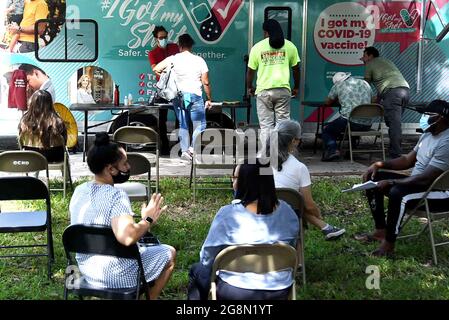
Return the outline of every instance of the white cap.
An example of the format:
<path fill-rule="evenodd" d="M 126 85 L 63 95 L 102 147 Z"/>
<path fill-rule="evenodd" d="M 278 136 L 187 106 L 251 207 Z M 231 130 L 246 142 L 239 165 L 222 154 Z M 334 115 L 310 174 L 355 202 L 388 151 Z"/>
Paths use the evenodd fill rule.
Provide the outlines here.
<path fill-rule="evenodd" d="M 351 76 L 351 73 L 347 72 L 349 73 L 341 72 L 337 72 L 333 77 L 333 83 L 335 84 L 337 83 L 345 80 Z"/>

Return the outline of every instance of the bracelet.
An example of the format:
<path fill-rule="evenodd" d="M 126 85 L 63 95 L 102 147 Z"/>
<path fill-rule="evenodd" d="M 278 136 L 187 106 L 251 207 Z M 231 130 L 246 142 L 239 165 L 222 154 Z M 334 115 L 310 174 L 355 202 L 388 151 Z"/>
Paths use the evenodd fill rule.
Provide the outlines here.
<path fill-rule="evenodd" d="M 23 27 L 19 26 L 18 31 L 18 33 L 21 33 L 22 32 L 22 28 Z"/>

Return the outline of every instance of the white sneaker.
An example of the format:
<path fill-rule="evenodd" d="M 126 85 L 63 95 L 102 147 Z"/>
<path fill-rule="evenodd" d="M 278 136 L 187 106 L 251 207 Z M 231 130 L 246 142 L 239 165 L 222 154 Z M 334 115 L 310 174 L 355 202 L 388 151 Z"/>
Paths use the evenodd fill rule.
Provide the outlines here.
<path fill-rule="evenodd" d="M 329 226 L 327 229 L 321 231 L 325 235 L 325 239 L 328 240 L 336 239 L 343 235 L 344 234 L 346 230 L 342 228 L 343 229 L 340 229 L 334 226 Z"/>
<path fill-rule="evenodd" d="M 192 157 L 190 153 L 188 151 L 184 151 L 183 153 L 182 151 L 181 158 L 182 159 L 188 161 L 192 161 Z"/>

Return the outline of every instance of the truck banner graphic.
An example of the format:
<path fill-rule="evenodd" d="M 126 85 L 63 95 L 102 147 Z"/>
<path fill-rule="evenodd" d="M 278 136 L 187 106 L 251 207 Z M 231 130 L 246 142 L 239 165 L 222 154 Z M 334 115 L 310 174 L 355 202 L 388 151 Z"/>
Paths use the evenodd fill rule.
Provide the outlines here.
<path fill-rule="evenodd" d="M 244 0 L 216 0 L 212 7 L 210 3 L 214 1 L 200 0 L 180 0 L 180 1 L 185 12 L 200 39 L 206 43 L 217 43 L 223 36 L 244 4 Z"/>

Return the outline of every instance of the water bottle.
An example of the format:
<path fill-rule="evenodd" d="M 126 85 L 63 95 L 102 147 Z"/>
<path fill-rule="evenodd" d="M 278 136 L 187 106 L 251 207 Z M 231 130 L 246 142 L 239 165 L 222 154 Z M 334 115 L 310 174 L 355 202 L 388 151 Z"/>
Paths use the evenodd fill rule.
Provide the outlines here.
<path fill-rule="evenodd" d="M 128 104 L 131 105 L 133 104 L 133 98 L 131 93 L 129 93 L 128 96 Z"/>
<path fill-rule="evenodd" d="M 129 105 L 129 101 L 127 96 L 125 96 L 124 101 L 124 106 L 128 106 Z"/>
<path fill-rule="evenodd" d="M 119 106 L 120 100 L 119 85 L 116 84 L 115 86 L 114 95 L 114 104 L 115 106 Z"/>

